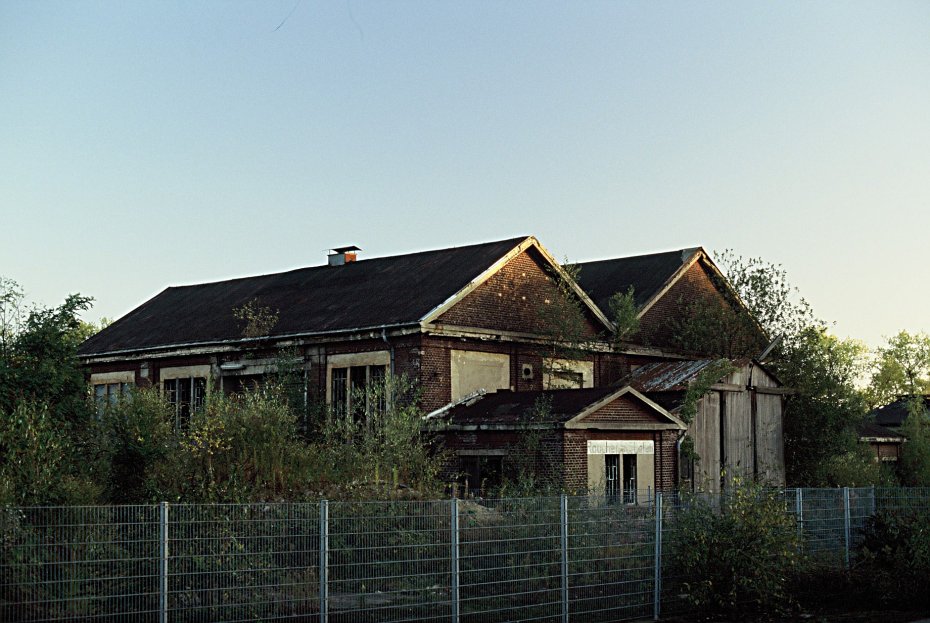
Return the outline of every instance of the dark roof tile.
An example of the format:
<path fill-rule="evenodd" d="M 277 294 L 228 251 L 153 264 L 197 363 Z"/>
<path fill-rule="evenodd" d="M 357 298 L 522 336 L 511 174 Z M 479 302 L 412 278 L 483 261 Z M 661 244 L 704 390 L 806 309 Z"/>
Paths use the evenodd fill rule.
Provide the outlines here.
<path fill-rule="evenodd" d="M 271 332 L 272 336 L 333 332 L 414 323 L 458 292 L 527 238 L 521 237 L 495 242 L 352 262 L 341 266 L 319 266 L 266 275 L 179 287 L 170 287 L 83 343 L 78 354 L 84 356 L 187 344 L 212 343 L 241 339 L 243 326 L 233 315 L 233 310 L 254 299 L 262 306 L 277 312 L 278 318 Z"/>
<path fill-rule="evenodd" d="M 443 418 L 456 425 L 482 424 L 517 424 L 531 421 L 535 405 L 540 401 L 548 406 L 547 411 L 536 421 L 540 423 L 559 423 L 568 421 L 590 406 L 617 391 L 617 387 L 603 387 L 599 388 L 512 392 L 503 391 L 487 394 L 472 404 L 457 405 L 444 414 Z"/>
<path fill-rule="evenodd" d="M 632 285 L 634 292 L 634 299 L 637 307 L 641 307 L 652 298 L 685 262 L 697 252 L 698 248 L 685 249 L 644 255 L 578 263 L 580 270 L 578 283 L 605 314 L 609 312 L 608 300 L 616 292 L 627 292 Z"/>

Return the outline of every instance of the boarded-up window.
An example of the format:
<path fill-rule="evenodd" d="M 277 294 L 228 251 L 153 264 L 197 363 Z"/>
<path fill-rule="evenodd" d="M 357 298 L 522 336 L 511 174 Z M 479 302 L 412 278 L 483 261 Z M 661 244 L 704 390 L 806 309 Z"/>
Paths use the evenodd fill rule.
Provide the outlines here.
<path fill-rule="evenodd" d="M 451 399 L 455 401 L 476 391 L 482 389 L 490 393 L 500 389 L 508 389 L 510 385 L 510 358 L 507 354 L 486 353 L 469 351 L 451 350 Z"/>

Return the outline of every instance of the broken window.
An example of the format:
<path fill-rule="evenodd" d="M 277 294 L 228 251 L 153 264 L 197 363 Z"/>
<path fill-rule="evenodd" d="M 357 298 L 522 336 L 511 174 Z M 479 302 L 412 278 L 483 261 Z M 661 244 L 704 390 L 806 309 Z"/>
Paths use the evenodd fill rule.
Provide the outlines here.
<path fill-rule="evenodd" d="M 376 412 L 383 412 L 386 406 L 384 383 L 386 376 L 387 365 L 364 365 L 339 368 L 333 368 L 331 375 L 331 406 L 334 414 L 338 416 L 350 415 L 357 421 L 364 421 L 369 413 Z"/>
<path fill-rule="evenodd" d="M 166 401 L 172 406 L 176 428 L 185 427 L 189 422 L 191 415 L 204 407 L 206 388 L 206 379 L 202 377 L 183 377 L 163 380 L 163 385 Z"/>
<path fill-rule="evenodd" d="M 116 405 L 122 400 L 128 399 L 130 395 L 130 383 L 126 382 L 116 382 L 110 383 L 94 384 L 94 396 L 97 415 L 102 416 L 111 405 Z"/>
<path fill-rule="evenodd" d="M 460 457 L 461 474 L 459 480 L 464 489 L 465 495 L 482 496 L 487 496 L 489 492 L 497 492 L 503 483 L 503 468 L 504 456 L 498 455 L 470 455 Z"/>

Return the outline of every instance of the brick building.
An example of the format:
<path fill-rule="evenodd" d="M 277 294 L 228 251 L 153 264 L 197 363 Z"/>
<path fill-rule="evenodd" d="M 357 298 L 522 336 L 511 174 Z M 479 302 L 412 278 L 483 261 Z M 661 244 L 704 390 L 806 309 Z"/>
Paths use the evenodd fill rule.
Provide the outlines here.
<path fill-rule="evenodd" d="M 563 448 L 560 469 L 570 489 L 599 483 L 600 462 L 584 456 L 613 456 L 603 464 L 637 465 L 640 480 L 668 490 L 678 483 L 677 445 L 682 431 L 672 404 L 662 406 L 629 384 L 639 370 L 658 363 L 690 360 L 673 349 L 669 321 L 689 302 L 701 297 L 730 306 L 734 298 L 722 288 L 712 261 L 700 248 L 583 264 L 578 282 L 573 281 L 533 236 L 356 262 L 356 247 L 337 249 L 326 265 L 261 276 L 167 289 L 86 341 L 78 351 L 101 404 L 131 386 L 152 385 L 163 389 L 181 421 L 212 391 L 236 391 L 270 371 L 284 350 L 303 374 L 307 399 L 327 402 L 337 414 L 352 411 L 354 391 L 400 373 L 420 383 L 424 413 L 435 411 L 483 391 L 487 401 L 501 389 L 522 404 L 546 390 L 562 388 L 577 412 L 566 411 L 547 424 Z M 578 331 L 582 345 L 570 359 L 558 359 L 551 353 L 552 337 L 539 310 L 571 297 L 580 316 Z M 608 297 L 633 287 L 640 324 L 639 333 L 618 347 L 609 340 L 614 327 L 606 315 Z M 589 406 L 580 390 L 597 390 L 617 403 L 637 406 L 644 420 L 622 429 L 605 414 L 586 414 L 581 428 L 567 426 Z M 462 460 L 454 469 L 462 472 L 475 467 L 481 444 L 463 445 L 471 432 L 452 438 L 461 409 L 447 409 L 453 417 L 446 438 Z M 250 303 L 274 313 L 259 333 L 247 331 L 234 312 Z M 500 456 L 505 430 L 498 441 L 489 441 L 486 456 Z M 636 456 L 649 453 L 652 444 L 651 472 Z M 783 465 L 772 471 L 772 480 L 783 480 Z M 511 443 L 520 435 L 517 426 L 509 432 Z M 780 450 L 770 463 L 780 463 Z"/>

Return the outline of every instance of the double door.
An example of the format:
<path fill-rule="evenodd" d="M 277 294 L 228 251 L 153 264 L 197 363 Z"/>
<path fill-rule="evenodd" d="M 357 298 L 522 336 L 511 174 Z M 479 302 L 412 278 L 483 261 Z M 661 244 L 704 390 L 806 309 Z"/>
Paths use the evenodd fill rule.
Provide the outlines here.
<path fill-rule="evenodd" d="M 606 454 L 605 462 L 606 496 L 612 500 L 621 500 L 625 504 L 635 504 L 637 500 L 637 454 Z"/>

